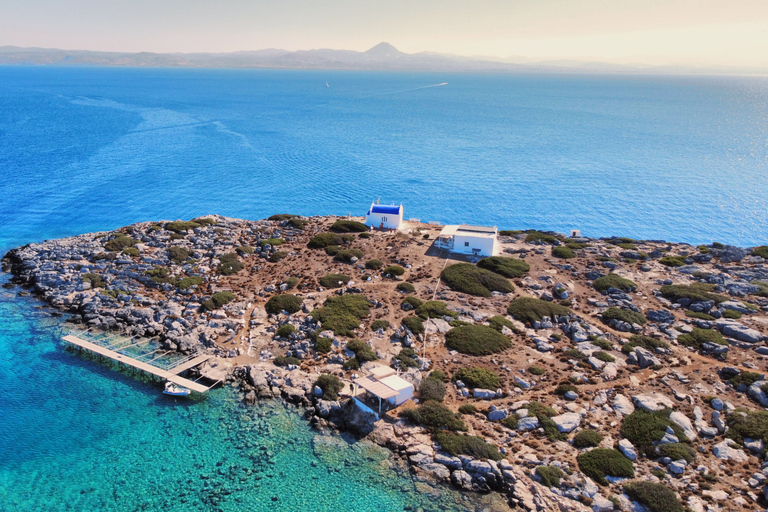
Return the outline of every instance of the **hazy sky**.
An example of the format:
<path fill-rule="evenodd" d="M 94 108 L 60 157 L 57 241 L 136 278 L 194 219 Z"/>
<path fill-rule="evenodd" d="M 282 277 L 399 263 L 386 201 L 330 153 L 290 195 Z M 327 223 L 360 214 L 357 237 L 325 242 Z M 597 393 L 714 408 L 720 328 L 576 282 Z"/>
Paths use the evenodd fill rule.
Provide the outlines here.
<path fill-rule="evenodd" d="M 268 48 L 301 49 L 326 48 L 364 50 L 384 40 L 405 52 L 432 51 L 458 54 L 502 57 L 517 56 L 538 60 L 566 58 L 621 62 L 718 64 L 768 67 L 768 0 L 404 0 L 120 0 L 0 0 L 0 45 L 28 46 L 119 51 L 187 52 L 222 52 Z"/>

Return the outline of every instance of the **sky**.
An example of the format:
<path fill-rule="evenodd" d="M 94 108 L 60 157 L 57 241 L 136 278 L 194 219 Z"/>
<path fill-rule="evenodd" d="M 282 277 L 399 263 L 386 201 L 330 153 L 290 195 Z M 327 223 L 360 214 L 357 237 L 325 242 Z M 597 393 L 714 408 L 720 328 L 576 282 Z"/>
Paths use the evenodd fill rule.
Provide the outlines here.
<path fill-rule="evenodd" d="M 225 52 L 271 48 L 294 50 L 327 48 L 363 51 L 385 40 L 407 54 L 423 51 L 535 61 L 558 60 L 596 61 L 629 64 L 768 67 L 768 0 L 309 0 L 1 0 L 0 5 L 0 45 L 127 52 Z"/>

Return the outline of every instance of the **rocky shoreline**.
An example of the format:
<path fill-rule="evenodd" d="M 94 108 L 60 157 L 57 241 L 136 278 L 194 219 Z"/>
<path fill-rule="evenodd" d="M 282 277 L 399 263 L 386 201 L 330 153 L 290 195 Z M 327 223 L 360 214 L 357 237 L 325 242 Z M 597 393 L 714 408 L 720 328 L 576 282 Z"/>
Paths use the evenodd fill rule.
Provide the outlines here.
<path fill-rule="evenodd" d="M 216 357 L 199 369 L 200 375 L 238 385 L 246 402 L 278 398 L 306 407 L 316 428 L 347 430 L 385 446 L 406 460 L 419 477 L 469 491 L 502 493 L 509 505 L 529 510 L 683 510 L 655 508 L 637 482 L 662 485 L 691 510 L 759 510 L 768 501 L 768 424 L 760 426 L 768 400 L 765 372 L 768 358 L 768 267 L 761 248 L 747 249 L 715 244 L 703 246 L 623 239 L 570 239 L 553 233 L 502 232 L 503 265 L 515 265 L 515 277 L 502 267 L 495 277 L 511 279 L 500 290 L 477 295 L 436 280 L 448 261 L 429 252 L 438 227 L 414 224 L 407 233 L 356 232 L 352 219 L 282 215 L 254 222 L 211 215 L 189 221 L 146 222 L 115 230 L 32 244 L 10 251 L 1 262 L 11 279 L 83 327 L 157 339 L 166 350 L 185 353 L 206 352 Z M 421 392 L 433 371 L 444 374 L 442 406 L 451 411 L 470 405 L 459 417 L 466 432 L 497 448 L 498 458 L 450 452 L 437 439 L 444 428 L 428 424 L 402 406 L 376 417 L 350 399 L 330 400 L 316 381 L 324 373 L 349 381 L 352 373 L 365 373 L 375 359 L 393 366 Z M 449 347 L 455 334 L 477 328 L 497 330 L 502 349 L 480 354 Z M 365 297 L 364 312 L 344 328 L 337 318 L 321 316 L 332 298 Z M 648 441 L 632 430 L 632 421 L 649 421 L 644 414 L 663 427 L 658 437 Z M 492 387 L 477 385 L 463 369 L 488 370 Z M 298 297 L 294 306 L 276 310 L 272 298 L 282 295 Z M 581 432 L 598 432 L 600 440 L 581 446 Z M 602 463 L 619 453 L 621 471 Z M 350 338 L 358 338 L 369 348 L 351 350 Z M 602 455 L 599 464 L 589 460 L 589 453 Z"/>

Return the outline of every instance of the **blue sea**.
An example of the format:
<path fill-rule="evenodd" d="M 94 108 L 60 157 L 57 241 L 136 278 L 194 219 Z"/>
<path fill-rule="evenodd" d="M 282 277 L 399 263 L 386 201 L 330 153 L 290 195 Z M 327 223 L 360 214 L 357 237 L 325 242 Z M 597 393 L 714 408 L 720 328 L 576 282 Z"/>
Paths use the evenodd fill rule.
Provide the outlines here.
<path fill-rule="evenodd" d="M 144 220 L 181 219 L 212 213 L 255 219 L 278 213 L 363 215 L 372 200 L 403 202 L 407 216 L 427 221 L 496 225 L 503 229 L 581 230 L 585 236 L 623 236 L 694 243 L 720 242 L 746 246 L 768 244 L 768 78 L 758 77 L 523 75 L 261 70 L 221 70 L 0 67 L 0 252 L 30 242 L 117 227 Z M 386 452 L 366 444 L 322 436 L 311 430 L 299 411 L 267 403 L 252 407 L 241 406 L 235 389 L 223 388 L 196 402 L 163 397 L 155 385 L 63 351 L 58 341 L 65 325 L 32 298 L 17 297 L 17 289 L 0 289 L 0 511 L 68 510 L 167 511 L 306 510 L 472 510 L 468 497 L 443 489 L 438 497 L 414 491 L 419 484 L 393 468 Z"/>

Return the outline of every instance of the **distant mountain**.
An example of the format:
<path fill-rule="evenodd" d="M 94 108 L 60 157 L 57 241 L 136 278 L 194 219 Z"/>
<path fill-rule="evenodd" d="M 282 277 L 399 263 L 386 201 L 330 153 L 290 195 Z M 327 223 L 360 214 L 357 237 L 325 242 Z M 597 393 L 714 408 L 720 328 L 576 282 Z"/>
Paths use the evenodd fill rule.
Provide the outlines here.
<path fill-rule="evenodd" d="M 389 43 L 382 42 L 364 52 L 345 50 L 322 49 L 295 51 L 272 49 L 226 53 L 161 53 L 143 52 L 135 53 L 29 48 L 9 46 L 0 47 L 0 65 L 110 66 L 145 67 L 232 68 L 334 69 L 363 70 L 452 71 L 501 72 L 652 73 L 707 73 L 724 74 L 747 73 L 764 73 L 768 71 L 763 69 L 682 67 L 660 66 L 626 66 L 606 63 L 567 61 L 536 62 L 515 58 L 503 59 L 479 57 L 465 57 L 429 52 L 410 54 L 399 51 Z"/>

